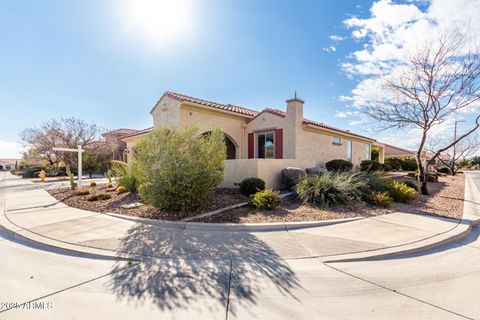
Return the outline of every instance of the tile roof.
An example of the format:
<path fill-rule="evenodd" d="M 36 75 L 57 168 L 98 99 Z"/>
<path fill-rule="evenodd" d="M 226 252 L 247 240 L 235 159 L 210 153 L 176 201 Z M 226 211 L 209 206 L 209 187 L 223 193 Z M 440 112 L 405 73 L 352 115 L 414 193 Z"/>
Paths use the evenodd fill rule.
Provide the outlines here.
<path fill-rule="evenodd" d="M 124 138 L 140 135 L 150 132 L 153 128 L 154 127 L 150 127 L 145 129 L 139 130 L 134 130 L 137 131 L 131 134 L 123 135 L 122 138 Z"/>
<path fill-rule="evenodd" d="M 123 128 L 118 128 L 120 129 L 117 129 L 103 133 L 102 135 L 117 135 L 121 136 L 126 135 L 130 135 L 135 133 L 141 130 Z"/>
<path fill-rule="evenodd" d="M 161 99 L 166 96 L 181 102 L 185 102 L 185 101 L 207 106 L 241 114 L 251 118 L 247 121 L 249 122 L 256 118 L 259 115 L 265 112 L 273 114 L 282 117 L 286 116 L 286 112 L 272 108 L 266 108 L 260 112 L 251 109 L 230 104 L 223 104 L 206 100 L 200 99 L 169 91 L 166 91 L 154 106 L 156 106 Z M 316 121 L 304 118 L 303 121 L 304 124 L 311 125 L 346 134 L 374 141 L 376 140 L 365 136 L 350 132 L 351 131 L 341 129 Z M 126 135 L 125 137 L 128 137 L 142 134 L 151 131 L 153 128 L 146 128 L 148 129 L 140 130 L 136 133 Z M 155 107 L 149 112 L 151 113 Z"/>
<path fill-rule="evenodd" d="M 303 122 L 304 124 L 316 126 L 335 131 L 340 132 L 346 134 L 355 136 L 370 140 L 374 140 L 374 139 L 354 133 L 350 132 L 349 130 L 345 130 L 341 129 L 312 120 L 304 118 L 303 117 Z M 271 108 L 267 108 L 248 121 L 251 121 L 256 118 L 260 114 L 265 112 L 273 114 L 281 117 L 285 117 L 286 116 L 286 112 L 276 109 Z"/>
<path fill-rule="evenodd" d="M 160 101 L 165 95 L 171 98 L 181 102 L 185 102 L 185 101 L 194 103 L 207 106 L 224 110 L 248 116 L 254 116 L 258 114 L 258 112 L 251 109 L 230 104 L 223 104 L 196 98 L 173 92 L 167 91 L 162 96 L 159 100 Z M 159 103 L 157 102 L 155 106 Z M 151 113 L 154 110 L 152 109 Z"/>

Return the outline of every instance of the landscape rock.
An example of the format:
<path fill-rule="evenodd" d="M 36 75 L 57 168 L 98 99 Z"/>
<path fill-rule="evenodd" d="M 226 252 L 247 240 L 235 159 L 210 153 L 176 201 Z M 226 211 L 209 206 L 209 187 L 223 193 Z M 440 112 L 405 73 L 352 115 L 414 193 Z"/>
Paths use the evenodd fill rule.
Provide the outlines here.
<path fill-rule="evenodd" d="M 281 176 L 284 184 L 287 188 L 291 188 L 297 184 L 300 180 L 302 178 L 306 175 L 305 170 L 295 167 L 286 167 L 288 168 L 284 168 L 281 172 Z"/>

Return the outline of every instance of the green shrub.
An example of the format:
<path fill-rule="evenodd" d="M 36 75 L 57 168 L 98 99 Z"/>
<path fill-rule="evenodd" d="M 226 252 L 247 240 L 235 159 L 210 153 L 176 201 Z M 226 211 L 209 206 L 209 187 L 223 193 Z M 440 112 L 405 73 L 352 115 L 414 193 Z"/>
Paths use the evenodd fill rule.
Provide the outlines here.
<path fill-rule="evenodd" d="M 390 207 L 393 201 L 392 196 L 391 198 L 388 192 L 383 192 L 373 191 L 371 195 L 372 202 L 374 205 L 386 208 Z"/>
<path fill-rule="evenodd" d="M 22 174 L 22 177 L 25 178 L 33 178 L 37 177 L 39 172 L 44 169 L 44 168 L 36 166 L 32 167 L 30 167 L 24 170 Z"/>
<path fill-rule="evenodd" d="M 415 171 L 419 168 L 418 167 L 416 163 L 416 159 L 413 157 L 389 157 L 385 159 L 385 165 L 390 166 L 391 170 L 398 171 Z"/>
<path fill-rule="evenodd" d="M 390 188 L 389 193 L 395 202 L 398 202 L 407 203 L 416 198 L 417 194 L 415 190 L 404 183 L 399 182 L 391 179 L 390 184 Z"/>
<path fill-rule="evenodd" d="M 250 178 L 246 178 L 241 181 L 239 188 L 240 193 L 241 193 L 246 196 L 249 196 L 265 189 L 265 183 L 263 180 L 259 178 L 252 177 Z"/>
<path fill-rule="evenodd" d="M 259 209 L 274 210 L 278 208 L 281 204 L 281 200 L 280 195 L 278 192 L 274 191 L 267 189 L 269 190 L 262 190 L 257 192 L 257 193 L 250 195 L 250 204 Z"/>
<path fill-rule="evenodd" d="M 135 193 L 137 190 L 137 179 L 136 175 L 134 171 L 135 170 L 134 166 L 130 166 L 126 163 L 121 161 L 116 160 L 112 160 L 111 165 L 112 163 L 112 169 L 113 174 L 116 178 L 116 182 L 130 192 Z"/>
<path fill-rule="evenodd" d="M 315 205 L 330 205 L 351 203 L 360 202 L 367 186 L 367 182 L 364 178 L 364 175 L 360 173 L 353 173 L 345 171 L 335 172 L 329 171 L 321 174 L 307 175 L 299 182 L 295 188 L 298 197 L 305 203 Z"/>
<path fill-rule="evenodd" d="M 86 188 L 82 188 L 82 189 L 76 191 L 75 194 L 79 196 L 83 196 L 88 195 L 91 193 L 90 189 Z"/>
<path fill-rule="evenodd" d="M 412 188 L 416 190 L 417 192 L 418 190 L 418 186 L 415 182 L 407 180 L 406 181 L 402 181 L 403 183 Z"/>
<path fill-rule="evenodd" d="M 385 170 L 384 166 L 380 162 L 373 160 L 363 160 L 365 161 L 361 161 L 360 166 L 361 171 L 370 172 L 381 171 Z"/>
<path fill-rule="evenodd" d="M 199 135 L 197 129 L 189 127 L 181 129 L 158 129 L 153 131 L 135 145 L 136 157 L 133 167 L 139 178 L 139 194 L 145 203 L 160 208 L 179 212 L 183 212 L 197 208 L 206 203 L 219 183 L 223 180 L 224 170 L 224 161 L 226 157 L 226 147 L 223 134 L 219 129 L 212 130 L 210 135 Z"/>
<path fill-rule="evenodd" d="M 91 181 L 93 182 L 90 182 L 90 186 L 93 187 L 97 185 L 95 181 Z"/>
<path fill-rule="evenodd" d="M 92 201 L 107 200 L 111 199 L 111 195 L 109 194 L 94 194 L 96 195 L 92 195 L 87 198 L 88 201 Z"/>
<path fill-rule="evenodd" d="M 369 193 L 373 191 L 384 192 L 389 190 L 390 186 L 390 182 L 391 178 L 386 178 L 382 175 L 377 172 L 371 172 L 363 175 L 363 177 L 366 181 L 368 190 L 365 192 Z"/>
<path fill-rule="evenodd" d="M 451 172 L 450 168 L 449 168 L 446 166 L 440 166 L 442 167 L 438 167 L 436 168 L 437 172 L 445 174 L 451 174 Z"/>
<path fill-rule="evenodd" d="M 348 161 L 341 159 L 335 159 L 325 163 L 325 165 L 328 171 L 351 171 L 353 167 L 353 164 L 349 161 Z"/>

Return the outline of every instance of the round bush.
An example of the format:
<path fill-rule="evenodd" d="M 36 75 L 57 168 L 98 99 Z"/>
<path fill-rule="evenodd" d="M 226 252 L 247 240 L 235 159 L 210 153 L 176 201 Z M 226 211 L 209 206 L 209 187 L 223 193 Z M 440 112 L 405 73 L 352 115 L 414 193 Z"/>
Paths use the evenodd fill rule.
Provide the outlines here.
<path fill-rule="evenodd" d="M 353 164 L 349 161 L 348 161 L 341 159 L 333 159 L 335 160 L 328 161 L 325 165 L 328 171 L 334 171 L 338 172 L 345 171 L 351 171 L 353 167 Z"/>
<path fill-rule="evenodd" d="M 384 165 L 377 161 L 373 160 L 365 160 L 360 163 L 360 167 L 361 171 L 370 172 L 381 171 L 385 170 Z"/>
<path fill-rule="evenodd" d="M 90 182 L 90 186 L 93 187 L 97 185 L 95 181 L 91 181 L 93 182 Z"/>
<path fill-rule="evenodd" d="M 201 135 L 196 128 L 187 127 L 182 129 L 172 128 L 163 128 L 154 130 L 134 146 L 136 158 L 133 164 L 132 171 L 137 179 L 139 195 L 145 203 L 159 208 L 177 212 L 179 217 L 185 217 L 188 211 L 199 207 L 205 204 L 211 196 L 217 186 L 223 180 L 224 172 L 224 161 L 226 157 L 226 148 L 224 134 L 218 129 L 212 130 L 210 135 Z"/>
<path fill-rule="evenodd" d="M 393 180 L 391 180 L 390 183 L 390 187 L 389 194 L 393 199 L 396 203 L 397 202 L 407 203 L 416 198 L 417 194 L 416 190 L 410 187 L 404 183 Z"/>
<path fill-rule="evenodd" d="M 249 196 L 265 189 L 265 183 L 262 179 L 254 177 L 250 177 L 252 178 L 245 178 L 245 179 L 241 181 L 239 188 L 240 193 L 244 195 L 249 197 Z"/>
<path fill-rule="evenodd" d="M 407 180 L 402 182 L 404 183 L 404 184 L 416 190 L 417 192 L 418 190 L 418 186 L 415 182 Z"/>
<path fill-rule="evenodd" d="M 437 172 L 439 172 L 445 174 L 451 174 L 451 172 L 450 168 L 449 168 L 446 166 L 441 166 L 443 167 L 438 167 L 436 168 Z"/>
<path fill-rule="evenodd" d="M 386 208 L 390 207 L 393 201 L 392 196 L 391 198 L 388 192 L 381 192 L 375 191 L 371 194 L 371 198 L 374 205 Z"/>
<path fill-rule="evenodd" d="M 107 200 L 111 199 L 111 195 L 109 194 L 95 194 L 97 195 L 92 195 L 87 198 L 88 201 L 92 201 Z"/>
<path fill-rule="evenodd" d="M 281 204 L 281 200 L 280 195 L 278 192 L 270 190 L 262 190 L 250 196 L 250 204 L 259 209 L 274 210 L 278 208 Z"/>
<path fill-rule="evenodd" d="M 79 196 L 83 196 L 88 195 L 92 192 L 89 191 L 91 190 L 87 188 L 83 188 L 81 189 L 76 191 L 75 194 Z"/>

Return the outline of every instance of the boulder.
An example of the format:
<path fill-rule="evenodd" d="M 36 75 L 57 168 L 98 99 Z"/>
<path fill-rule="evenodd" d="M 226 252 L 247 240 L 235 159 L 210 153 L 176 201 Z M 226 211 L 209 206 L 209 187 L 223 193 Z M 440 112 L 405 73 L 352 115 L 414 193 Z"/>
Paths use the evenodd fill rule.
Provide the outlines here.
<path fill-rule="evenodd" d="M 315 166 L 317 167 L 306 168 L 305 170 L 307 175 L 315 174 L 319 174 L 327 171 L 328 170 L 324 167 L 320 166 Z"/>
<path fill-rule="evenodd" d="M 286 167 L 288 168 L 284 168 L 281 172 L 281 176 L 284 184 L 289 189 L 296 185 L 300 180 L 302 178 L 306 175 L 305 170 L 295 167 Z"/>

